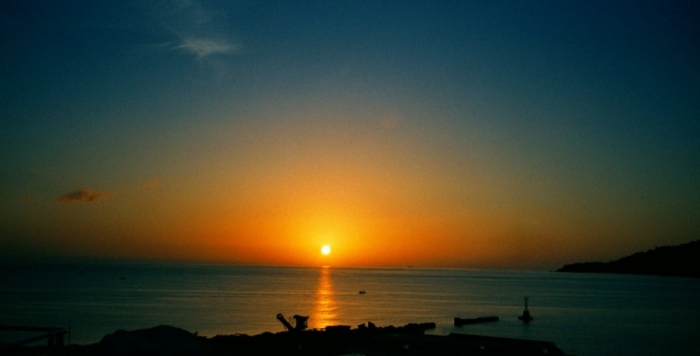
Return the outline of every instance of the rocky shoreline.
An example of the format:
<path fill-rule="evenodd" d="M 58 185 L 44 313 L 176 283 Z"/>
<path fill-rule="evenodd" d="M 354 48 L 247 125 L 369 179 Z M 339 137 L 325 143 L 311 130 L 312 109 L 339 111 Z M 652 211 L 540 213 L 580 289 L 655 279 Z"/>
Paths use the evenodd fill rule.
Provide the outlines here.
<path fill-rule="evenodd" d="M 31 347 L 21 346 L 3 349 L 1 354 L 16 355 L 64 355 L 81 356 L 104 355 L 291 355 L 325 356 L 358 355 L 374 356 L 417 355 L 566 355 L 551 342 L 456 334 L 446 336 L 426 335 L 424 331 L 435 327 L 435 323 L 409 324 L 399 327 L 377 327 L 369 323 L 353 329 L 348 326 L 331 326 L 324 329 L 273 333 L 268 332 L 253 336 L 241 334 L 216 336 L 209 338 L 175 327 L 164 325 L 151 328 L 131 331 L 119 330 L 106 336 L 98 343 L 87 345 L 78 345 Z"/>

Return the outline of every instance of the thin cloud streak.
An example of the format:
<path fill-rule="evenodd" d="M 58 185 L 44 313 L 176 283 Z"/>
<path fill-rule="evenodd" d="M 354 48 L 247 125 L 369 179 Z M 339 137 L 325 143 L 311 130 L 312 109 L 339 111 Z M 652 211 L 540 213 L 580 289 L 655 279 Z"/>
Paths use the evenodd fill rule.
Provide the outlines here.
<path fill-rule="evenodd" d="M 94 203 L 108 198 L 112 196 L 112 192 L 103 192 L 95 191 L 89 188 L 76 191 L 61 196 L 56 198 L 56 202 L 61 204 L 70 203 Z"/>
<path fill-rule="evenodd" d="M 212 55 L 228 55 L 235 52 L 240 48 L 237 44 L 232 44 L 225 40 L 217 40 L 205 38 L 185 38 L 181 44 L 172 48 L 176 50 L 182 50 L 195 55 L 200 60 Z"/>
<path fill-rule="evenodd" d="M 200 1 L 171 1 L 172 9 L 163 13 L 162 25 L 178 37 L 174 44 L 163 45 L 170 50 L 182 52 L 193 55 L 200 61 L 212 56 L 230 55 L 240 51 L 242 46 L 230 34 L 226 29 L 226 25 L 216 13 L 206 10 Z"/>
<path fill-rule="evenodd" d="M 151 181 L 140 184 L 139 187 L 140 190 L 146 190 L 154 188 L 160 184 L 160 183 L 159 179 L 156 178 L 152 180 Z"/>

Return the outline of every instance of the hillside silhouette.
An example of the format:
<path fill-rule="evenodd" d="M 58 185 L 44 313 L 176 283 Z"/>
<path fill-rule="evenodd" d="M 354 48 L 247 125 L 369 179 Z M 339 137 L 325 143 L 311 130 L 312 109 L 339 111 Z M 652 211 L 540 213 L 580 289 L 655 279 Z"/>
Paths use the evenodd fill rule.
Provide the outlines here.
<path fill-rule="evenodd" d="M 602 273 L 635 274 L 669 276 L 694 277 L 700 277 L 700 269 L 697 268 L 698 261 L 700 261 L 700 240 L 674 246 L 655 247 L 655 249 L 636 253 L 632 255 L 608 262 L 591 262 L 568 264 L 557 270 L 557 272 Z"/>

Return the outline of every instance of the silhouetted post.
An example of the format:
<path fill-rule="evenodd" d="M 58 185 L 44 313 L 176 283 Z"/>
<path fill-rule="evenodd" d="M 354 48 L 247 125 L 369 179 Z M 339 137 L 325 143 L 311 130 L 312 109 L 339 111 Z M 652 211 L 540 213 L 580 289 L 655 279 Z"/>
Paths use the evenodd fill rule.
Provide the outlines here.
<path fill-rule="evenodd" d="M 528 309 L 528 301 L 529 297 L 525 296 L 527 297 L 524 297 L 524 306 L 525 304 L 524 310 L 522 315 L 517 318 L 525 322 L 529 322 L 529 321 L 533 320 L 533 318 L 530 314 L 529 310 Z"/>

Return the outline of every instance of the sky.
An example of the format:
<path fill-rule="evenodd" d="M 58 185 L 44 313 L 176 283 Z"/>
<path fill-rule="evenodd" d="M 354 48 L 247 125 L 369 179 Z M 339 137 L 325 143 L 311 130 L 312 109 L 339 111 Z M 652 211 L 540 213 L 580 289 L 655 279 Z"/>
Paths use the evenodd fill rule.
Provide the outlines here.
<path fill-rule="evenodd" d="M 566 263 L 611 260 L 658 246 L 677 245 L 700 238 L 700 7 L 699 1 L 283 1 L 126 0 L 117 2 L 9 0 L 0 6 L 0 261 L 138 261 L 305 266 L 555 269 Z M 319 253 L 324 244 L 333 248 L 329 255 Z"/>

